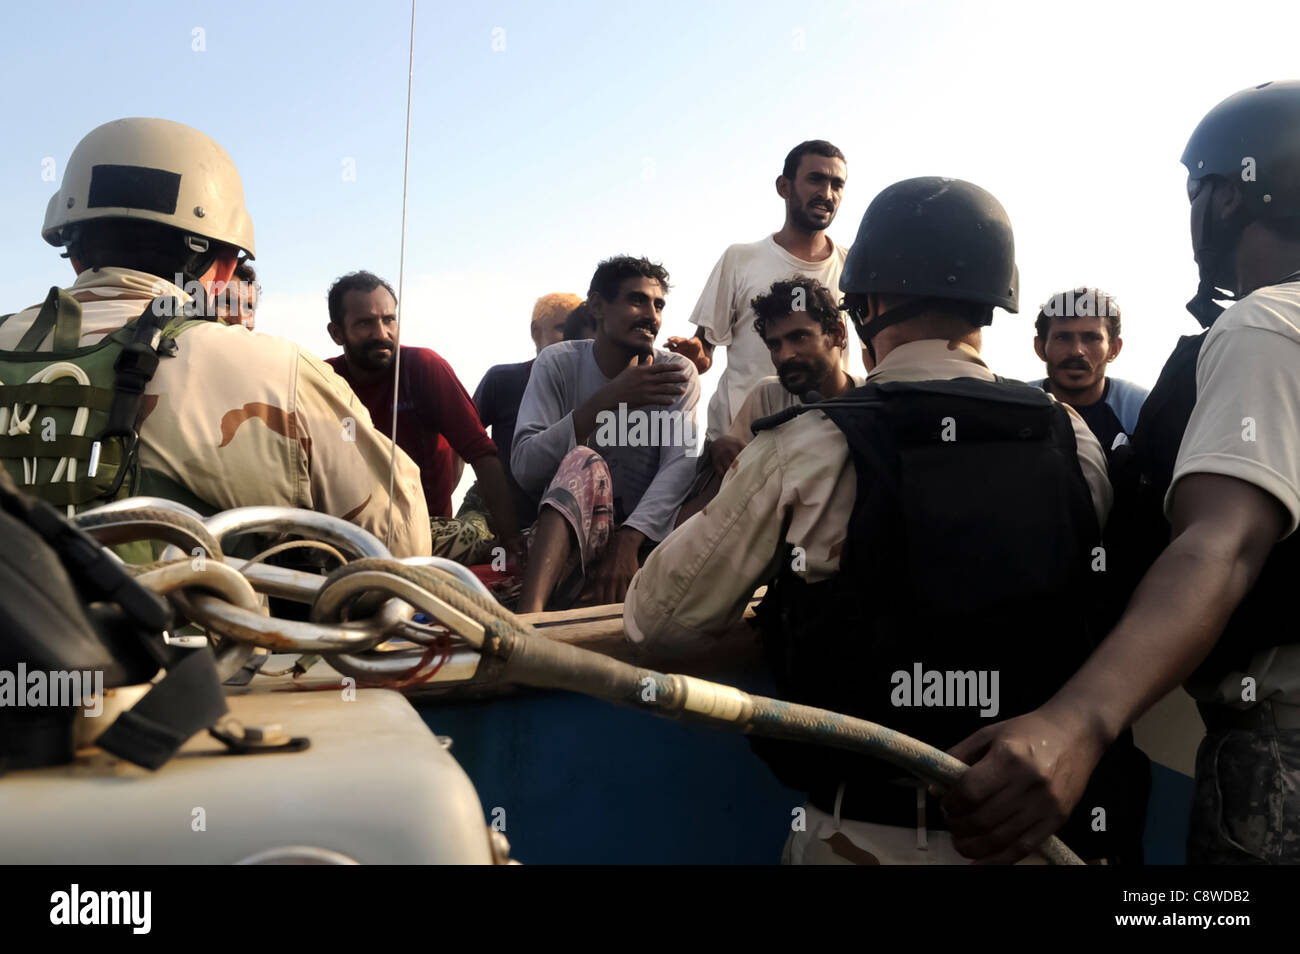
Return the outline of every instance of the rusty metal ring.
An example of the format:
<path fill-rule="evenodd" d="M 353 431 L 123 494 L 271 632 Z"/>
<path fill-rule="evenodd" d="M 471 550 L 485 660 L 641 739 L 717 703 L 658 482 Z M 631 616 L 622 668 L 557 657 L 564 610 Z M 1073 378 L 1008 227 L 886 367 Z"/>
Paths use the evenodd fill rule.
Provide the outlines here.
<path fill-rule="evenodd" d="M 218 597 L 195 594 L 191 598 L 191 618 L 208 629 L 231 639 L 281 652 L 319 653 L 358 652 L 366 650 L 401 632 L 402 627 L 414 614 L 413 608 L 401 600 L 391 599 L 384 602 L 376 616 L 366 620 L 327 624 L 275 618 L 234 605 Z"/>

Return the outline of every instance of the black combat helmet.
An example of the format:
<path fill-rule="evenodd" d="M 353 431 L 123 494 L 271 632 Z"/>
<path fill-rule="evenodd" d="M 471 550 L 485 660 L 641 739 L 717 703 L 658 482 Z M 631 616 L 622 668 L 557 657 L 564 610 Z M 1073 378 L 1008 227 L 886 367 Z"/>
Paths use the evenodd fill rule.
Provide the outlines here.
<path fill-rule="evenodd" d="M 1193 132 L 1181 157 L 1192 181 L 1216 174 L 1237 181 L 1250 212 L 1257 218 L 1282 218 L 1300 216 L 1300 81 L 1268 82 L 1234 94 L 1213 108 L 1201 121 Z"/>
<path fill-rule="evenodd" d="M 963 301 L 999 307 L 1013 313 L 1018 311 L 1019 276 L 1015 260 L 1013 231 L 1005 210 L 993 195 L 972 183 L 953 178 L 919 177 L 895 183 L 878 194 L 868 207 L 841 274 L 840 288 L 863 341 L 871 351 L 871 339 L 884 328 L 924 311 L 928 298 Z M 914 296 L 916 300 L 889 310 L 868 322 L 861 315 L 861 296 L 871 293 Z"/>
<path fill-rule="evenodd" d="M 1223 310 L 1212 301 L 1216 298 L 1234 299 L 1234 295 L 1215 293 L 1224 281 L 1223 266 L 1231 260 L 1242 227 L 1251 220 L 1300 217 L 1300 80 L 1268 82 L 1234 94 L 1215 106 L 1196 126 L 1180 159 L 1189 173 L 1189 193 L 1195 195 L 1195 185 L 1214 175 L 1235 182 L 1243 195 L 1245 213 L 1230 223 L 1214 223 L 1209 215 L 1202 216 L 1200 232 L 1194 238 L 1200 262 L 1201 286 L 1188 308 L 1205 327 Z"/>

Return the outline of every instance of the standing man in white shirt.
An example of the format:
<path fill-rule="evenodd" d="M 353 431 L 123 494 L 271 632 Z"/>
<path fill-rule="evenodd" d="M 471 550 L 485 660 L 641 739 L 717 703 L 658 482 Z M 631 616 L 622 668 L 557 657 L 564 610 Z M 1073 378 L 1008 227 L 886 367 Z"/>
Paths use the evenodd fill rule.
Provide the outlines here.
<path fill-rule="evenodd" d="M 769 290 L 774 281 L 799 276 L 812 278 L 829 288 L 836 290 L 847 252 L 826 234 L 840 206 L 847 177 L 846 157 L 835 145 L 821 139 L 802 142 L 788 153 L 781 175 L 775 180 L 776 191 L 786 204 L 785 222 L 779 231 L 756 242 L 729 246 L 713 270 L 690 319 L 697 328 L 693 338 L 668 337 L 667 348 L 692 360 L 701 374 L 709 370 L 715 346 L 727 347 L 727 365 L 709 404 L 706 438 L 712 440 L 727 433 L 738 410 L 757 383 L 770 374 L 771 362 L 767 347 L 754 330 L 751 300 Z M 849 370 L 848 355 L 844 353 L 842 368 Z"/>

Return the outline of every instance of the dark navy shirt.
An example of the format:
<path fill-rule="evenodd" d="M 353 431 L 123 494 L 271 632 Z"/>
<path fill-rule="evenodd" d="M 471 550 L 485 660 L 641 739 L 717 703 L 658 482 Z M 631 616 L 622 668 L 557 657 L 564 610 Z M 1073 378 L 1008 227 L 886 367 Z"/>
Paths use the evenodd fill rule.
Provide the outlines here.
<path fill-rule="evenodd" d="M 487 371 L 473 395 L 473 400 L 483 425 L 491 429 L 491 435 L 506 473 L 514 504 L 517 521 L 521 528 L 527 527 L 536 520 L 538 504 L 518 484 L 510 470 L 510 455 L 520 404 L 530 376 L 534 360 L 519 363 L 494 366 Z"/>
<path fill-rule="evenodd" d="M 1131 435 L 1136 428 L 1139 413 L 1148 393 L 1147 389 L 1128 381 L 1107 376 L 1102 399 L 1089 406 L 1071 405 L 1081 416 L 1101 445 L 1109 461 L 1111 453 L 1120 434 Z M 1047 379 L 1032 383 L 1041 389 L 1048 390 Z"/>

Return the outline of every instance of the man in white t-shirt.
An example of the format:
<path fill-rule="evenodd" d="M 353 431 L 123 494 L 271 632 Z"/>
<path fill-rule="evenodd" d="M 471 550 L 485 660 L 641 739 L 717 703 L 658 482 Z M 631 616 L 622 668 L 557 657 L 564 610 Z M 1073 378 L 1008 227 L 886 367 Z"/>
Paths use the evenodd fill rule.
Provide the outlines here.
<path fill-rule="evenodd" d="M 1198 752 L 1187 859 L 1190 864 L 1300 864 L 1300 641 L 1293 622 L 1294 590 L 1300 567 L 1300 354 L 1300 81 L 1267 83 L 1235 94 L 1206 114 L 1185 148 L 1193 244 L 1202 284 L 1188 308 L 1208 331 L 1181 340 L 1144 407 L 1133 441 L 1144 484 L 1164 493 L 1165 547 L 1146 572 L 1116 627 L 1073 678 L 1045 705 L 1021 717 L 982 729 L 949 751 L 974 765 L 944 800 L 956 848 L 965 856 L 995 862 L 1014 861 L 1055 829 L 1079 801 L 1084 784 L 1110 741 L 1181 682 L 1198 702 L 1207 732 Z M 1237 302 L 1225 312 L 1214 302 L 1217 297 Z"/>
<path fill-rule="evenodd" d="M 794 277 L 814 278 L 829 289 L 837 289 L 847 250 L 835 244 L 826 234 L 840 206 L 847 175 L 844 153 L 827 141 L 813 140 L 800 143 L 787 155 L 781 176 L 776 179 L 776 190 L 786 204 L 785 222 L 779 231 L 755 243 L 730 245 L 713 270 L 690 319 L 697 329 L 692 338 L 668 337 L 667 348 L 692 360 L 701 374 L 708 370 L 715 346 L 727 347 L 726 367 L 709 404 L 706 437 L 711 440 L 726 433 L 743 402 L 757 383 L 771 372 L 767 348 L 754 331 L 751 299 L 768 290 L 774 281 Z M 847 372 L 849 365 L 846 353 L 842 366 Z"/>

